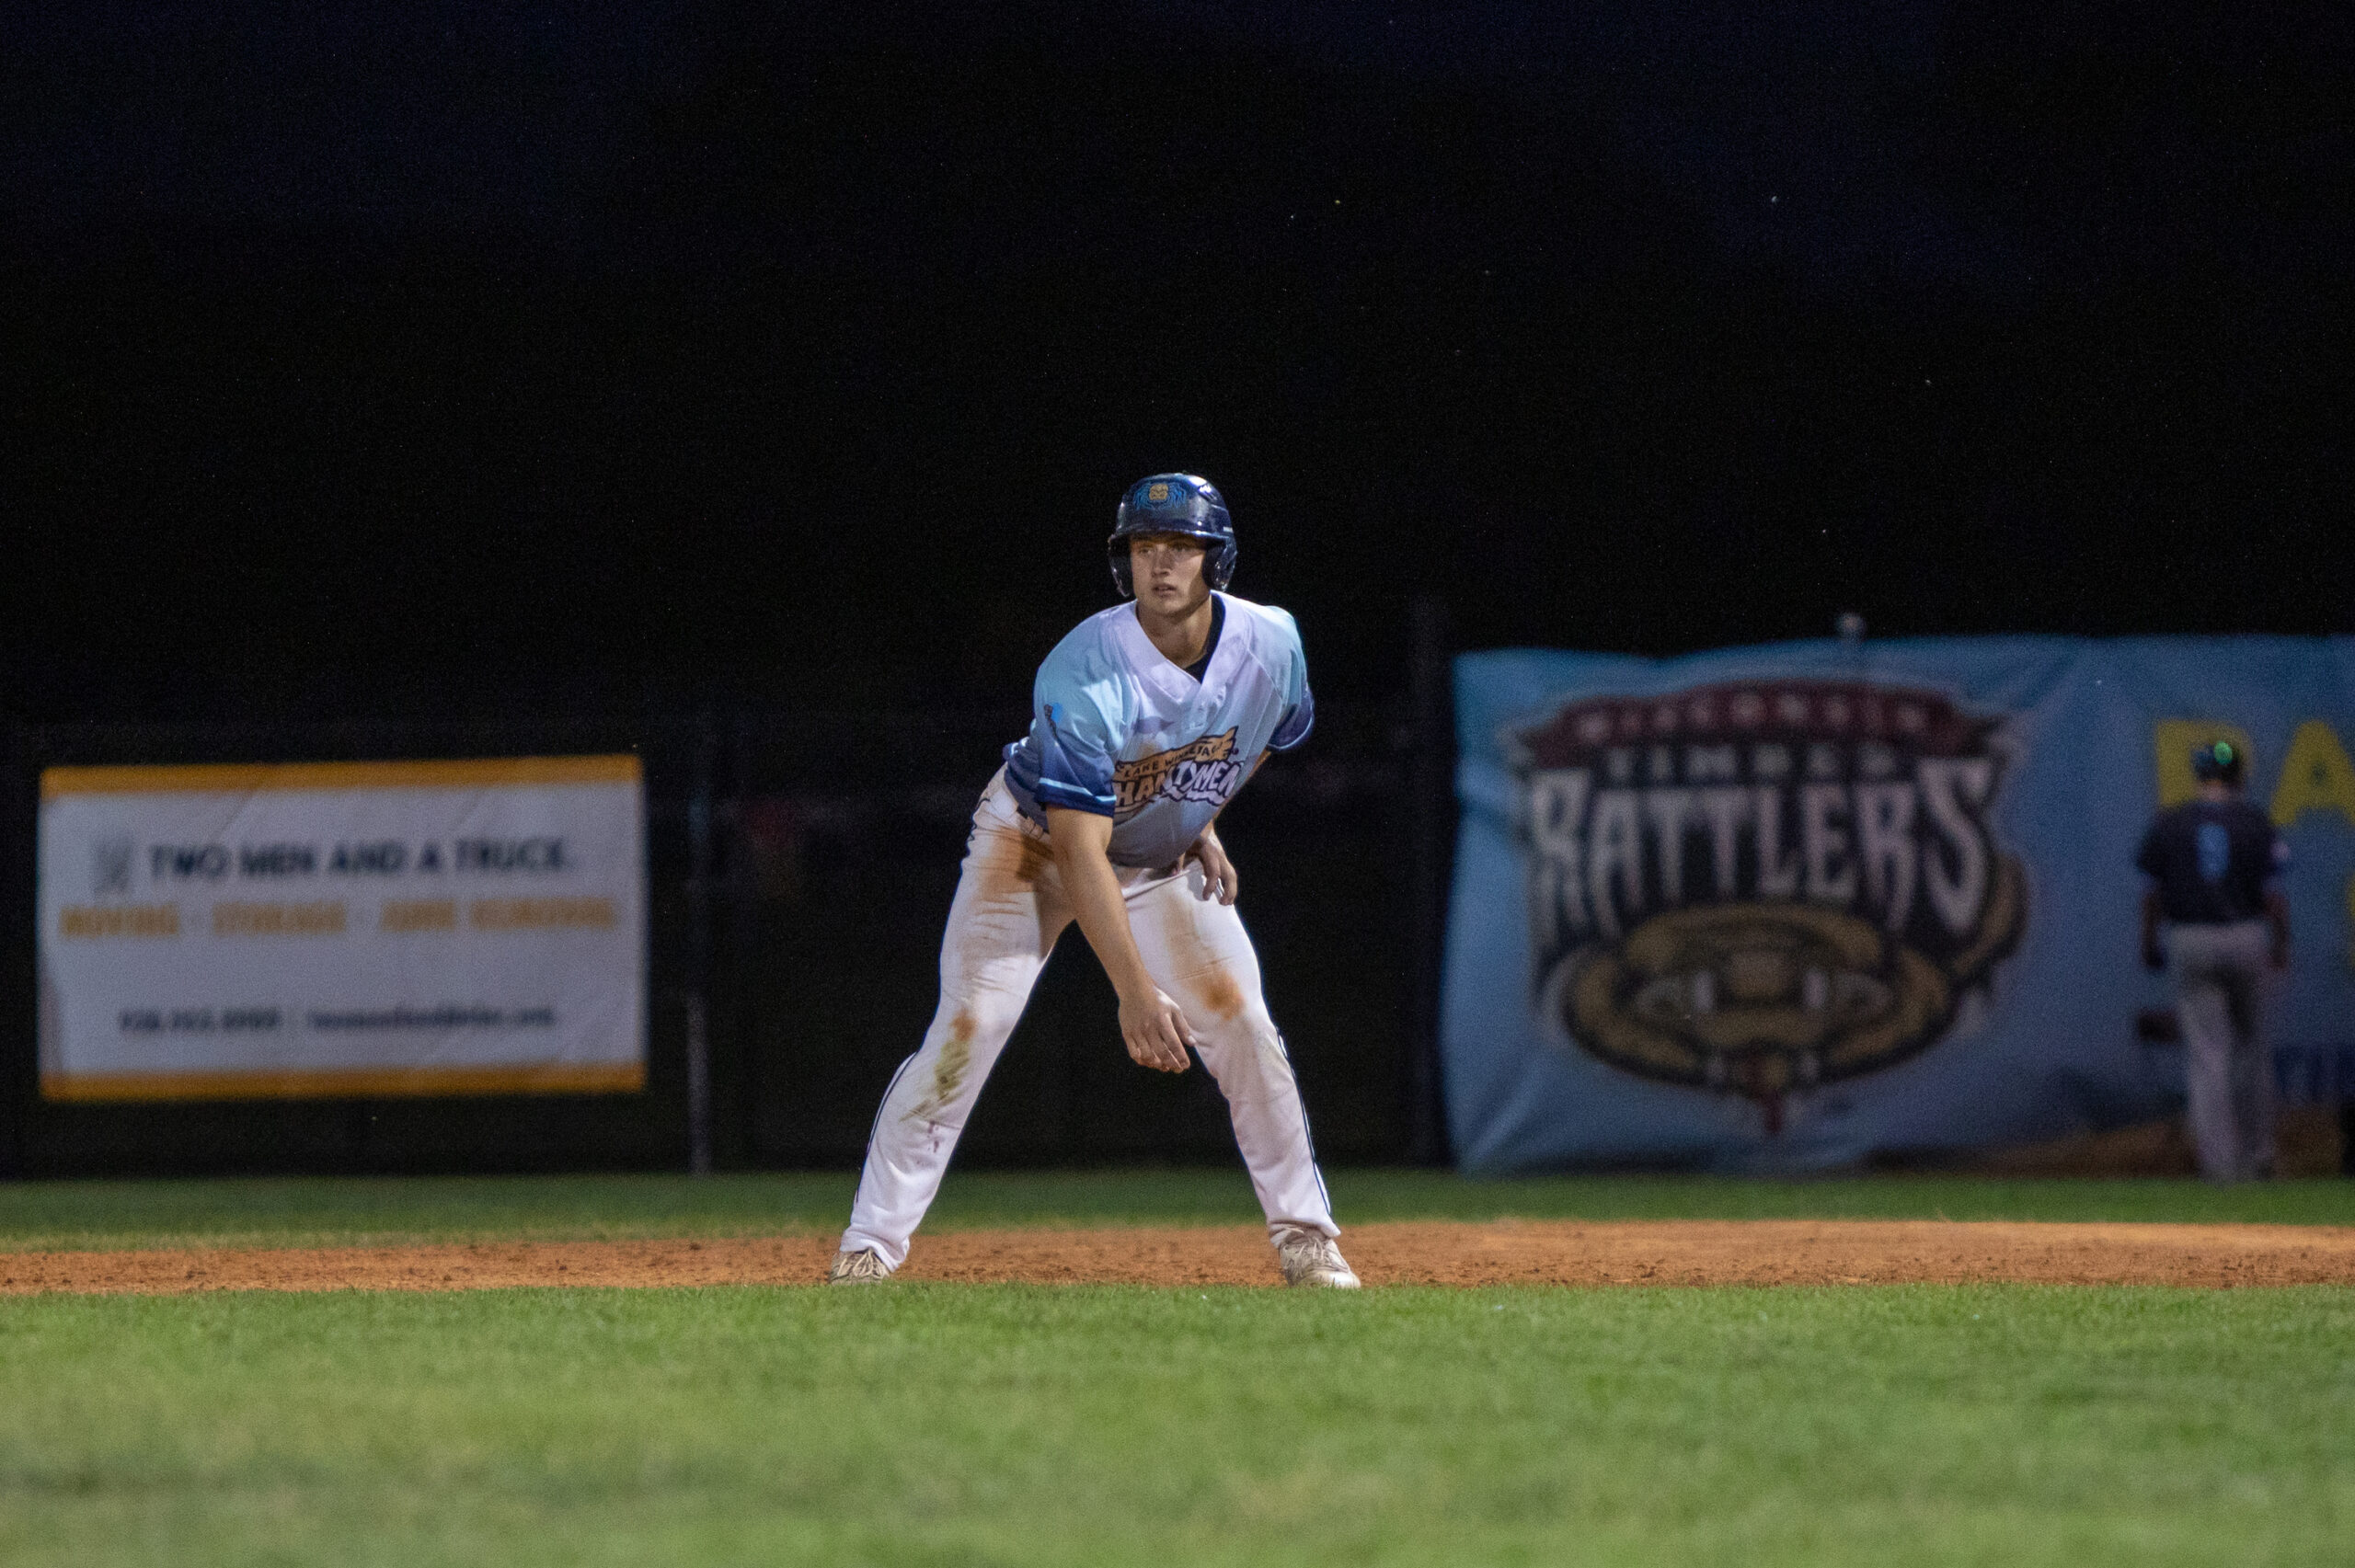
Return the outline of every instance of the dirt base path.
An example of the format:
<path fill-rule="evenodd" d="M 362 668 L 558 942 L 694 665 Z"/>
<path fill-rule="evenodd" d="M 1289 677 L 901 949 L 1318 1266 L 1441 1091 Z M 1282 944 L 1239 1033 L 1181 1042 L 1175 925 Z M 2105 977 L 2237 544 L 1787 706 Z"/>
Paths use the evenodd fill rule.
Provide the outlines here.
<path fill-rule="evenodd" d="M 2013 1282 L 2227 1286 L 2355 1283 L 2355 1227 L 1857 1221 L 1505 1222 L 1407 1222 L 1356 1226 L 1345 1237 L 1347 1253 L 1368 1285 L 1715 1285 Z M 0 1254 L 0 1294 L 373 1289 L 446 1290 L 539 1286 L 631 1287 L 810 1283 L 821 1277 L 832 1252 L 830 1238 L 790 1237 L 598 1242 L 502 1242 L 285 1250 L 222 1249 Z M 1277 1281 L 1271 1253 L 1257 1228 L 1242 1227 L 957 1231 L 920 1237 L 902 1278 L 931 1281 L 1267 1286 Z"/>

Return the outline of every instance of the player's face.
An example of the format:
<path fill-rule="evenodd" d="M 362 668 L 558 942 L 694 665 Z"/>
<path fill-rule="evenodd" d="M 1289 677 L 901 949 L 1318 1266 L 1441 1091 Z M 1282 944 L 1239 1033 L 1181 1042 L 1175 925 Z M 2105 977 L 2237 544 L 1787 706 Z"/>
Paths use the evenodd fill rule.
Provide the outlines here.
<path fill-rule="evenodd" d="M 1183 617 L 1206 601 L 1210 590 L 1202 573 L 1207 551 L 1202 542 L 1181 535 L 1152 534 L 1132 537 L 1130 547 L 1132 581 L 1139 602 L 1162 614 Z"/>

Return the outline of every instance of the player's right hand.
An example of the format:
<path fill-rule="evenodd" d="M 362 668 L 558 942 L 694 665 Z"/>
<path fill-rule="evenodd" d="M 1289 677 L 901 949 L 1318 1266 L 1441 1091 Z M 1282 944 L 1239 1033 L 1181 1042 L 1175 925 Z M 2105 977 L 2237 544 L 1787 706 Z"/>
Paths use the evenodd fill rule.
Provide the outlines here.
<path fill-rule="evenodd" d="M 1119 1022 L 1129 1056 L 1141 1066 L 1174 1073 L 1186 1071 L 1190 1064 L 1189 1049 L 1198 1044 L 1180 1007 L 1165 993 L 1155 988 L 1148 999 L 1134 1002 L 1125 998 L 1120 1001 Z"/>

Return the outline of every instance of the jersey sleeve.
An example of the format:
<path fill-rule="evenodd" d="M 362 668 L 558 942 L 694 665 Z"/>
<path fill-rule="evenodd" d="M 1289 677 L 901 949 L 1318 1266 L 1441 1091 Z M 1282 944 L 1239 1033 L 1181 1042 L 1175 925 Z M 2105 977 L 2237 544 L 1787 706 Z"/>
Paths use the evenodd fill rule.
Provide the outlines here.
<path fill-rule="evenodd" d="M 1040 765 L 1035 793 L 1040 807 L 1079 810 L 1107 817 L 1116 816 L 1117 798 L 1113 788 L 1114 761 L 1122 738 L 1113 695 L 1100 681 L 1092 681 L 1051 659 L 1040 671 L 1035 686 L 1031 741 Z"/>
<path fill-rule="evenodd" d="M 1268 743 L 1269 750 L 1280 752 L 1288 751 L 1304 742 L 1313 727 L 1315 716 L 1313 695 L 1307 682 L 1304 654 L 1294 620 L 1288 612 L 1278 611 L 1289 654 L 1283 681 L 1284 712 Z"/>

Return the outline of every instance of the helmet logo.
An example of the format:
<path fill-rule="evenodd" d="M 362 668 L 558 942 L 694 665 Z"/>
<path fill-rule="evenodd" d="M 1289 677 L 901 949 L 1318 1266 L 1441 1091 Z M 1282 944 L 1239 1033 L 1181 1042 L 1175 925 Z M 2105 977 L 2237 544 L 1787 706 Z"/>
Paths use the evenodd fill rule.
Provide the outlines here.
<path fill-rule="evenodd" d="M 1147 487 L 1146 498 L 1149 503 L 1155 504 L 1166 503 L 1170 498 L 1170 486 L 1166 482 L 1155 482 Z"/>

